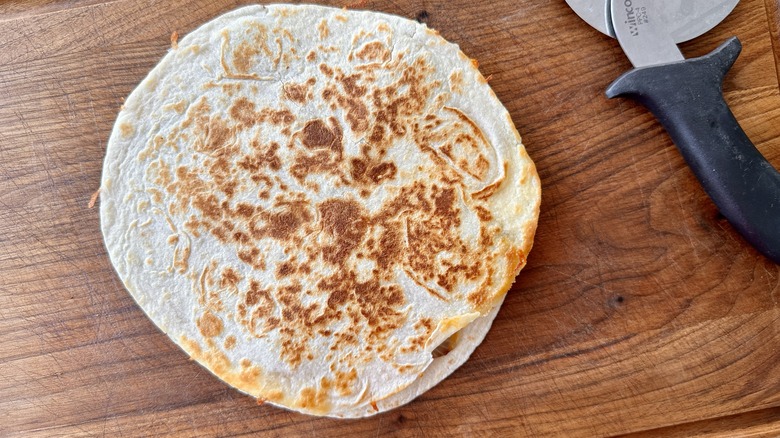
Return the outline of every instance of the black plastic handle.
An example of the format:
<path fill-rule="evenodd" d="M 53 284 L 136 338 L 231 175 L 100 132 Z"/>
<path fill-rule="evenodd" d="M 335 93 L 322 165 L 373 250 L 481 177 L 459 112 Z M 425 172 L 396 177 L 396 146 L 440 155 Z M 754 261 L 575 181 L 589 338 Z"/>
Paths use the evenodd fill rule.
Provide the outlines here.
<path fill-rule="evenodd" d="M 741 51 L 741 42 L 734 36 L 708 55 L 675 63 L 634 69 L 621 76 L 605 92 L 609 98 L 620 96 L 632 98 L 650 110 L 665 128 L 688 164 L 720 211 L 748 242 L 774 262 L 780 264 L 780 175 L 755 147 L 740 126 L 722 96 L 722 81 Z"/>

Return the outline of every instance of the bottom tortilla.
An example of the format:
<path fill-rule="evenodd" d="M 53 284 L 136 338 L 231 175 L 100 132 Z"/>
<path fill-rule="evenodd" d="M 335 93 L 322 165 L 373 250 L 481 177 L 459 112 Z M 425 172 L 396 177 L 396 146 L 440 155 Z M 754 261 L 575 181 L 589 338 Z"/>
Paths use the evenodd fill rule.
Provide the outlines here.
<path fill-rule="evenodd" d="M 503 302 L 503 297 L 489 313 L 477 319 L 458 332 L 458 337 L 455 345 L 449 353 L 440 357 L 434 358 L 432 362 L 416 380 L 400 391 L 384 399 L 375 401 L 373 406 L 371 403 L 340 412 L 332 412 L 330 416 L 341 418 L 361 418 L 388 411 L 408 403 L 445 379 L 468 359 L 476 348 L 484 339 L 490 329 L 495 318 Z"/>

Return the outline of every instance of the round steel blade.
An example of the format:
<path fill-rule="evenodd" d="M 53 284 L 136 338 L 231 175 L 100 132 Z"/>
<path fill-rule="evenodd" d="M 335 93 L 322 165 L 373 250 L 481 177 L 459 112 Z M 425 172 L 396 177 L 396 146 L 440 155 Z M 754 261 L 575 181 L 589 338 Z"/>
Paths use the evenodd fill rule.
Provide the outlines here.
<path fill-rule="evenodd" d="M 657 7 L 669 33 L 678 44 L 695 38 L 709 31 L 727 17 L 740 0 L 656 0 Z M 615 33 L 612 25 L 610 9 L 610 0 L 566 0 L 569 6 L 585 21 L 593 27 L 605 34 L 615 38 Z M 622 0 L 615 2 L 622 6 L 631 7 L 632 0 Z"/>

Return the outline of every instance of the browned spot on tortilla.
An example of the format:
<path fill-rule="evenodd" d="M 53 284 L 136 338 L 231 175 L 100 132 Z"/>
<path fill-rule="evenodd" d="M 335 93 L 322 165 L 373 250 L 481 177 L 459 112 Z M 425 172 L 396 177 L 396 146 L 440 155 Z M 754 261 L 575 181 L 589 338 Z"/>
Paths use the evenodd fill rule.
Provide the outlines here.
<path fill-rule="evenodd" d="M 357 372 L 355 368 L 353 368 L 348 371 L 335 371 L 335 378 L 333 384 L 334 389 L 336 389 L 340 395 L 345 397 L 354 394 L 355 390 L 355 385 L 357 382 Z"/>
<path fill-rule="evenodd" d="M 230 335 L 225 338 L 224 343 L 223 345 L 226 350 L 231 350 L 235 347 L 236 343 L 236 337 L 232 335 Z"/>
<path fill-rule="evenodd" d="M 365 104 L 362 100 L 351 98 L 347 98 L 341 95 L 337 97 L 337 101 L 341 107 L 345 109 L 347 112 L 346 118 L 352 130 L 357 133 L 363 132 L 368 129 L 368 110 Z"/>
<path fill-rule="evenodd" d="M 420 334 L 407 340 L 407 345 L 401 348 L 401 352 L 409 352 L 419 350 L 423 348 L 434 332 L 434 326 L 432 318 L 423 318 L 416 323 L 413 328 Z"/>
<path fill-rule="evenodd" d="M 171 46 L 173 50 L 178 49 L 178 36 L 179 38 L 178 32 L 174 30 L 171 35 L 170 38 Z"/>
<path fill-rule="evenodd" d="M 245 299 L 245 303 L 247 307 L 251 307 L 256 305 L 260 302 L 267 304 L 272 302 L 270 295 L 269 290 L 265 289 L 261 289 L 260 285 L 257 281 L 253 280 L 250 282 L 250 286 L 246 294 Z"/>
<path fill-rule="evenodd" d="M 181 247 L 177 246 L 174 250 L 173 261 L 173 266 L 179 274 L 184 273 L 188 270 L 189 266 L 189 259 L 191 251 L 191 247 L 188 245 Z"/>
<path fill-rule="evenodd" d="M 359 246 L 368 226 L 365 216 L 363 206 L 355 200 L 346 200 L 333 198 L 320 203 L 317 207 L 319 211 L 323 230 L 334 238 L 334 243 L 327 247 L 323 248 L 323 257 L 326 262 L 338 265 L 342 264 L 355 248 Z"/>
<path fill-rule="evenodd" d="M 269 169 L 273 171 L 277 171 L 281 169 L 282 163 L 278 153 L 280 147 L 278 143 L 262 144 L 256 141 L 251 141 L 252 153 L 243 156 L 237 163 L 238 167 L 249 172 L 251 178 L 258 174 L 264 169 Z M 255 182 L 261 182 L 261 177 Z"/>
<path fill-rule="evenodd" d="M 235 100 L 229 111 L 230 116 L 234 119 L 245 125 L 250 126 L 254 124 L 258 121 L 258 116 L 255 110 L 255 104 L 244 97 Z"/>
<path fill-rule="evenodd" d="M 358 85 L 358 83 L 361 79 L 361 74 L 353 74 L 345 77 L 338 78 L 341 83 L 343 88 L 347 95 L 355 98 L 359 98 L 366 94 L 367 90 L 366 86 Z"/>
<path fill-rule="evenodd" d="M 172 110 L 179 114 L 183 114 L 186 110 L 187 104 L 186 100 L 182 100 L 175 103 L 166 105 L 162 108 L 165 110 Z"/>
<path fill-rule="evenodd" d="M 242 39 L 233 52 L 233 64 L 239 74 L 247 74 L 251 68 L 253 59 L 262 52 L 266 57 L 272 57 L 272 52 L 268 44 L 268 34 L 267 27 L 259 23 L 251 22 L 247 31 L 252 34 L 252 40 Z"/>
<path fill-rule="evenodd" d="M 376 163 L 361 159 L 353 158 L 350 162 L 350 174 L 353 180 L 360 183 L 365 183 L 369 182 L 378 185 L 385 181 L 390 180 L 395 178 L 397 173 L 397 169 L 393 161 Z"/>
<path fill-rule="evenodd" d="M 238 251 L 237 255 L 240 260 L 250 266 L 256 269 L 263 270 L 265 269 L 265 263 L 264 259 L 260 253 L 260 250 L 256 247 L 250 247 L 250 248 Z"/>
<path fill-rule="evenodd" d="M 125 122 L 121 122 L 119 125 L 119 130 L 120 134 L 123 138 L 127 138 L 131 136 L 134 132 L 134 128 L 131 123 Z"/>
<path fill-rule="evenodd" d="M 328 148 L 339 154 L 340 154 L 342 149 L 342 131 L 334 117 L 330 117 L 330 126 L 326 125 L 322 120 L 317 119 L 307 122 L 302 132 L 303 136 L 302 141 L 303 145 L 310 149 Z"/>
<path fill-rule="evenodd" d="M 287 126 L 295 121 L 295 117 L 290 111 L 286 109 L 280 110 L 272 110 L 265 112 L 261 113 L 261 115 L 264 119 L 269 120 L 272 124 L 277 125 L 283 125 Z"/>
<path fill-rule="evenodd" d="M 312 77 L 305 82 L 297 84 L 285 84 L 283 87 L 283 95 L 285 99 L 300 103 L 304 103 L 311 99 L 311 87 L 315 84 L 316 80 Z"/>
<path fill-rule="evenodd" d="M 230 266 L 226 266 L 223 270 L 221 275 L 220 284 L 220 288 L 235 288 L 242 279 L 241 275 L 234 269 Z"/>
<path fill-rule="evenodd" d="M 278 202 L 274 209 L 262 211 L 259 215 L 265 222 L 265 225 L 258 228 L 251 227 L 250 232 L 256 237 L 260 237 L 267 236 L 277 240 L 285 242 L 290 240 L 293 234 L 297 232 L 302 225 L 312 220 L 312 216 L 306 203 L 301 201 Z"/>
<path fill-rule="evenodd" d="M 233 64 L 237 71 L 242 74 L 247 74 L 249 71 L 254 57 L 260 53 L 259 47 L 245 41 L 242 41 L 235 50 L 233 54 Z"/>
<path fill-rule="evenodd" d="M 301 390 L 297 403 L 297 407 L 304 409 L 320 409 L 327 410 L 326 399 L 327 394 L 323 391 L 318 391 L 314 388 L 308 387 Z"/>
<path fill-rule="evenodd" d="M 462 93 L 462 88 L 464 84 L 462 72 L 460 69 L 454 71 L 449 75 L 450 90 L 455 93 Z"/>
<path fill-rule="evenodd" d="M 384 44 L 378 41 L 373 41 L 365 44 L 359 49 L 355 56 L 362 61 L 389 61 L 391 54 Z"/>
<path fill-rule="evenodd" d="M 328 38 L 329 34 L 329 28 L 326 20 L 324 18 L 317 26 L 317 28 L 319 32 L 319 36 L 321 40 Z"/>
<path fill-rule="evenodd" d="M 197 326 L 202 336 L 209 338 L 219 336 L 222 332 L 223 328 L 223 324 L 220 318 L 216 316 L 212 313 L 207 310 L 197 321 Z"/>
<path fill-rule="evenodd" d="M 334 72 L 332 68 L 326 64 L 322 62 L 319 66 L 320 71 L 327 76 L 333 76 Z"/>
<path fill-rule="evenodd" d="M 296 272 L 297 268 L 296 264 L 291 261 L 287 261 L 277 265 L 276 272 L 276 279 L 283 279 L 288 277 Z"/>

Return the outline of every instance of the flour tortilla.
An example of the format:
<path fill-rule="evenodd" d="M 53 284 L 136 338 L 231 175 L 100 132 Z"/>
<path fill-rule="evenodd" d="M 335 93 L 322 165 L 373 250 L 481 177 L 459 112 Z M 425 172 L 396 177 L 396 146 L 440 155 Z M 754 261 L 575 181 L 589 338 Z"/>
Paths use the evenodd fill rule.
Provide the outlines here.
<path fill-rule="evenodd" d="M 171 50 L 129 96 L 119 114 L 107 148 L 101 191 L 101 222 L 107 249 L 121 280 L 149 317 L 194 359 L 230 385 L 261 400 L 312 415 L 355 417 L 370 415 L 405 403 L 441 380 L 464 361 L 482 339 L 531 248 L 539 212 L 541 183 L 508 114 L 470 58 L 424 25 L 386 14 L 311 6 L 272 5 L 244 7 L 217 18 L 190 33 Z M 434 361 L 431 351 L 462 328 L 455 350 Z"/>

